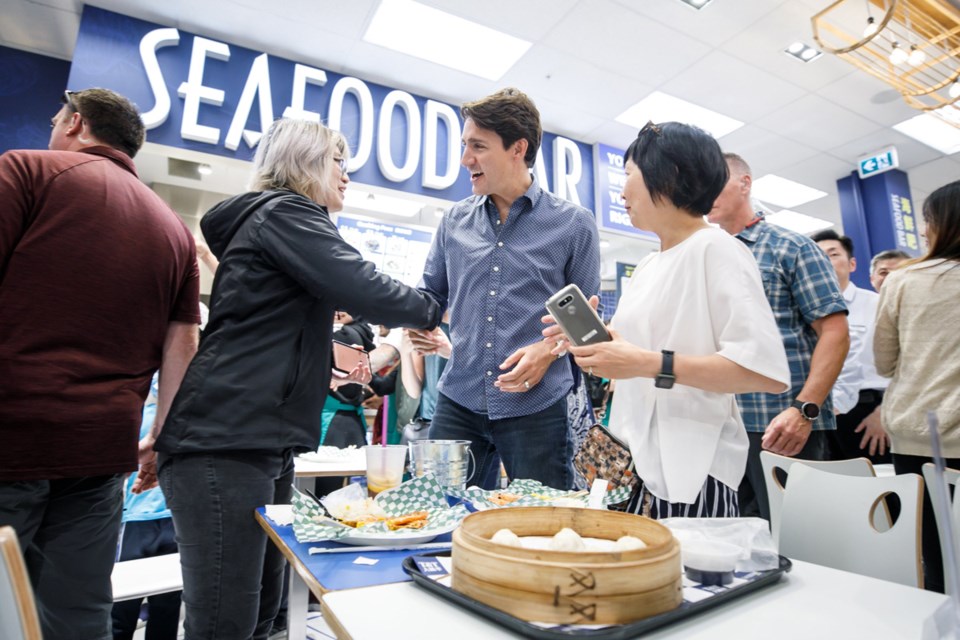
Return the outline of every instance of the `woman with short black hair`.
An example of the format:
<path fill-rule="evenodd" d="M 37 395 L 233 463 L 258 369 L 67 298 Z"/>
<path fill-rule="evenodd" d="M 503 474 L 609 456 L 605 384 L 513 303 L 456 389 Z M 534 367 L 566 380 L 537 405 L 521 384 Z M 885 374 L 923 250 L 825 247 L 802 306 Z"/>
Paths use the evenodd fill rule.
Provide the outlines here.
<path fill-rule="evenodd" d="M 610 430 L 629 445 L 641 484 L 630 499 L 628 510 L 657 518 L 675 516 L 728 517 L 738 516 L 737 490 L 746 465 L 748 441 L 734 394 L 759 391 L 777 393 L 787 390 L 790 377 L 782 340 L 764 292 L 757 264 L 746 246 L 720 229 L 713 228 L 703 219 L 728 180 L 728 169 L 718 143 L 701 129 L 678 123 L 647 124 L 624 154 L 627 178 L 621 196 L 634 227 L 655 233 L 661 241 L 661 250 L 640 261 L 624 291 L 611 324 L 612 341 L 570 349 L 578 365 L 591 374 L 617 379 L 617 391 L 612 402 Z M 549 327 L 544 333 L 554 338 L 560 330 Z"/>

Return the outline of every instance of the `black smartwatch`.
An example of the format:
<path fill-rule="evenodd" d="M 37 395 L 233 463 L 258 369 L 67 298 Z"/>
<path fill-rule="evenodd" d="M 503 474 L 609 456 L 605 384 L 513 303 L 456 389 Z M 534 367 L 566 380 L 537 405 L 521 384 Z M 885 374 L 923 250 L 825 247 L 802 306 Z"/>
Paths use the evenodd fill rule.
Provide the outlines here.
<path fill-rule="evenodd" d="M 674 352 L 669 350 L 662 350 L 662 360 L 661 371 L 655 378 L 655 387 L 663 389 L 671 389 L 674 385 L 676 378 L 673 365 Z"/>
<path fill-rule="evenodd" d="M 797 409 L 805 420 L 810 421 L 816 420 L 819 416 L 821 411 L 820 406 L 812 402 L 804 402 L 800 400 L 795 400 L 791 406 Z"/>

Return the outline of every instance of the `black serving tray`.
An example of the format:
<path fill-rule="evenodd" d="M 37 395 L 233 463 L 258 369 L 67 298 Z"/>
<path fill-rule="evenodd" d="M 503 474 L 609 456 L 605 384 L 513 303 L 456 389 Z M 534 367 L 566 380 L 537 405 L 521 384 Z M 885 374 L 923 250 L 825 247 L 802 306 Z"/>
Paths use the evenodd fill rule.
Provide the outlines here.
<path fill-rule="evenodd" d="M 501 625 L 526 637 L 547 640 L 578 638 L 586 638 L 594 640 L 627 640 L 635 638 L 674 622 L 688 618 L 722 605 L 730 601 L 778 582 L 783 575 L 793 569 L 790 560 L 780 555 L 780 568 L 738 576 L 748 581 L 694 603 L 685 601 L 676 609 L 632 623 L 591 629 L 580 629 L 567 627 L 545 628 L 520 619 L 478 601 L 436 581 L 419 571 L 413 555 L 403 561 L 402 568 L 416 584 L 439 596 Z M 450 550 L 417 555 L 437 557 L 450 556 Z"/>

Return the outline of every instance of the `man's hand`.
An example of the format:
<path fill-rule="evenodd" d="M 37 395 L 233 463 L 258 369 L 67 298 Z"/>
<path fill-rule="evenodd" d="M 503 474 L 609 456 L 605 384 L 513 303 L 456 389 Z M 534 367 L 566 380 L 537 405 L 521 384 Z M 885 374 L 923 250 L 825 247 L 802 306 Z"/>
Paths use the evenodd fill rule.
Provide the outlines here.
<path fill-rule="evenodd" d="M 438 355 L 444 358 L 449 358 L 452 351 L 452 345 L 444 332 L 438 327 L 431 331 L 410 329 L 405 330 L 414 348 L 423 355 Z"/>
<path fill-rule="evenodd" d="M 368 384 L 372 378 L 372 374 L 370 368 L 361 360 L 353 370 L 346 374 L 341 373 L 335 369 L 332 371 L 332 375 L 330 383 L 330 388 L 335 389 L 342 385 L 353 384 Z"/>
<path fill-rule="evenodd" d="M 140 441 L 138 447 L 138 456 L 140 469 L 132 487 L 131 492 L 135 494 L 139 494 L 158 486 L 157 477 L 157 454 L 153 449 L 155 442 L 155 437 L 151 434 L 149 434 Z"/>
<path fill-rule="evenodd" d="M 879 455 L 883 456 L 890 446 L 890 439 L 882 425 L 880 414 L 880 406 L 877 406 L 872 413 L 865 418 L 855 430 L 855 434 L 863 432 L 863 437 L 860 444 L 860 449 L 865 449 L 869 446 L 868 451 L 870 456 Z"/>
<path fill-rule="evenodd" d="M 798 409 L 791 407 L 777 415 L 766 428 L 761 443 L 763 448 L 777 454 L 787 456 L 795 456 L 802 450 L 808 439 L 812 430 L 812 424 L 802 416 Z"/>
<path fill-rule="evenodd" d="M 555 345 L 554 341 L 541 341 L 536 343 L 520 348 L 503 361 L 500 365 L 501 370 L 512 369 L 506 373 L 500 375 L 493 385 L 504 392 L 521 393 L 528 391 L 537 385 L 543 378 L 551 364 L 558 359 L 550 351 Z"/>

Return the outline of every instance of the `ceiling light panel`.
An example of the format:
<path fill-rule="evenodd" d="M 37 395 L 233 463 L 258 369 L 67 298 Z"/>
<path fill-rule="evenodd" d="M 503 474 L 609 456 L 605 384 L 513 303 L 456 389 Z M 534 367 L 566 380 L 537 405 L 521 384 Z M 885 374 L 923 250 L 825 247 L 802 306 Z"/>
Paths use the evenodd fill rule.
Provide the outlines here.
<path fill-rule="evenodd" d="M 675 121 L 693 125 L 704 129 L 716 138 L 720 138 L 742 127 L 744 123 L 724 115 L 661 92 L 655 91 L 616 117 L 615 120 L 639 130 L 645 124 L 649 121 L 656 123 Z"/>
<path fill-rule="evenodd" d="M 753 181 L 751 193 L 753 197 L 763 202 L 787 208 L 801 205 L 818 199 L 828 195 L 827 193 L 773 174 L 768 174 L 758 179 Z"/>
<path fill-rule="evenodd" d="M 815 48 L 801 41 L 795 41 L 783 51 L 792 58 L 806 63 L 811 62 L 821 57 L 822 53 Z"/>
<path fill-rule="evenodd" d="M 948 155 L 960 152 L 960 129 L 931 114 L 922 114 L 892 126 L 895 130 L 943 153 Z"/>
<path fill-rule="evenodd" d="M 679 0 L 684 4 L 697 10 L 702 9 L 708 5 L 713 1 L 711 0 Z"/>
<path fill-rule="evenodd" d="M 765 220 L 771 223 L 796 232 L 806 235 L 814 233 L 834 226 L 832 222 L 786 209 L 778 212 L 766 215 Z"/>
<path fill-rule="evenodd" d="M 531 43 L 479 24 L 411 0 L 382 0 L 363 38 L 367 42 L 493 81 L 499 80 L 531 47 Z"/>

